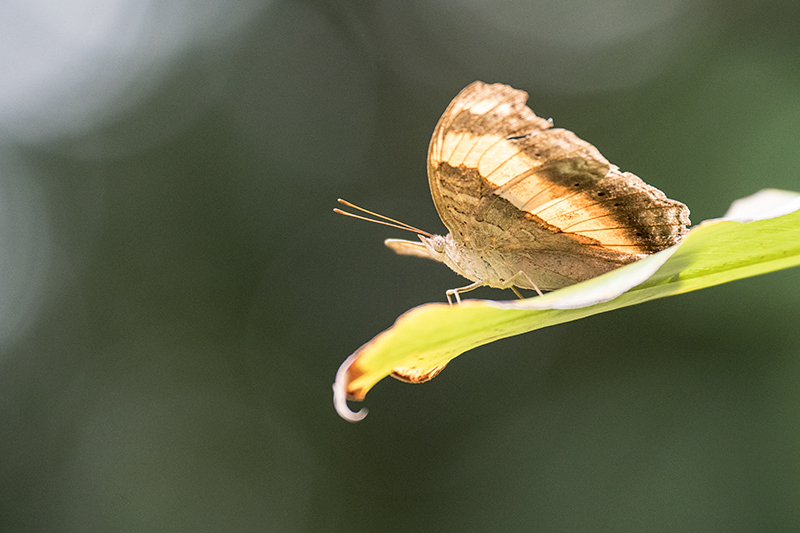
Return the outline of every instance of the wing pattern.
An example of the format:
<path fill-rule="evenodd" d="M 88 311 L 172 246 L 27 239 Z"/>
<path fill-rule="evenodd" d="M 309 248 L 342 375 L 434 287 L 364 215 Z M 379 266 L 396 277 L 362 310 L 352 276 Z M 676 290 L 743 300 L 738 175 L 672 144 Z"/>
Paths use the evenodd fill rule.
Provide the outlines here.
<path fill-rule="evenodd" d="M 631 173 L 621 171 L 606 160 L 594 146 L 567 130 L 552 127 L 552 123 L 535 115 L 526 104 L 528 94 L 505 85 L 475 82 L 463 90 L 451 103 L 438 123 L 429 147 L 428 169 L 431 192 L 440 217 L 457 242 L 476 250 L 493 250 L 521 263 L 536 262 L 538 268 L 566 271 L 569 258 L 580 263 L 573 269 L 578 278 L 585 279 L 633 261 L 677 243 L 687 231 L 688 209 Z"/>

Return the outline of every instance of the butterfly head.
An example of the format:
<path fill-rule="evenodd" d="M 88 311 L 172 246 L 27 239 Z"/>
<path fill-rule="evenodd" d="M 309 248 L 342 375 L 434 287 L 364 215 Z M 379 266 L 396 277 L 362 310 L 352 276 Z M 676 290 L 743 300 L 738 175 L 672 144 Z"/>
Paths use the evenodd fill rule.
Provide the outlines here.
<path fill-rule="evenodd" d="M 427 236 L 419 235 L 420 240 L 425 246 L 428 251 L 431 258 L 438 261 L 443 262 L 447 249 L 447 238 L 441 235 L 435 235 Z"/>
<path fill-rule="evenodd" d="M 421 235 L 417 236 L 425 247 L 429 258 L 442 262 L 459 274 L 470 279 L 476 280 L 468 272 L 469 268 L 465 268 L 465 261 L 469 263 L 473 262 L 474 252 L 457 243 L 453 238 L 449 232 L 446 236 L 436 235 L 425 236 Z"/>

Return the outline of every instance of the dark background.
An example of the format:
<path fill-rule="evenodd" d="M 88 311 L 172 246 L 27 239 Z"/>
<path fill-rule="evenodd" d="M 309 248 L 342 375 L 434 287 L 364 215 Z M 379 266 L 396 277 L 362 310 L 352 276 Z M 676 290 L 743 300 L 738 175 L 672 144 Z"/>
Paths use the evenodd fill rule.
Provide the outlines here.
<path fill-rule="evenodd" d="M 487 345 L 459 358 L 431 383 L 413 387 L 387 378 L 366 397 L 371 415 L 361 424 L 344 423 L 332 409 L 331 387 L 337 367 L 349 354 L 416 304 L 444 300 L 444 290 L 465 283 L 442 265 L 392 254 L 381 241 L 402 232 L 338 217 L 331 212 L 339 196 L 431 231 L 443 231 L 428 192 L 425 156 L 434 125 L 452 97 L 471 81 L 504 82 L 529 92 L 533 110 L 594 143 L 608 159 L 689 205 L 694 222 L 722 215 L 732 201 L 766 187 L 800 190 L 800 10 L 798 2 L 683 0 L 633 2 L 411 1 L 92 1 L 64 4 L 15 0 L 0 10 L 0 531 L 795 531 L 800 529 L 800 290 L 794 269 L 590 318 Z M 488 290 L 477 296 L 509 299 L 514 295 Z"/>

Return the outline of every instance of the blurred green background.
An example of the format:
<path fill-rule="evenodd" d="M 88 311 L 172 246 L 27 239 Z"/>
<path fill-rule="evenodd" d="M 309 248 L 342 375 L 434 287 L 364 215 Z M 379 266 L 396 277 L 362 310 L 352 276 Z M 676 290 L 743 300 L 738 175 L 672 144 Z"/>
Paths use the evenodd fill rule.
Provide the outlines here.
<path fill-rule="evenodd" d="M 338 196 L 434 232 L 443 230 L 430 198 L 425 172 L 427 143 L 439 116 L 458 91 L 472 81 L 504 82 L 529 92 L 532 109 L 595 144 L 608 159 L 689 205 L 694 223 L 721 215 L 732 201 L 766 187 L 800 190 L 800 6 L 797 2 L 686 0 L 524 2 L 507 0 L 324 1 L 90 0 L 74 3 L 10 0 L 0 11 L 0 531 L 800 531 L 800 270 L 790 270 L 590 318 L 484 346 L 459 358 L 432 382 L 417 387 L 386 379 L 367 396 L 370 417 L 355 426 L 339 419 L 332 406 L 331 387 L 337 367 L 349 354 L 415 304 L 444 300 L 444 290 L 465 283 L 442 265 L 391 254 L 381 239 L 408 235 L 332 214 Z M 488 289 L 477 297 L 513 298 Z"/>

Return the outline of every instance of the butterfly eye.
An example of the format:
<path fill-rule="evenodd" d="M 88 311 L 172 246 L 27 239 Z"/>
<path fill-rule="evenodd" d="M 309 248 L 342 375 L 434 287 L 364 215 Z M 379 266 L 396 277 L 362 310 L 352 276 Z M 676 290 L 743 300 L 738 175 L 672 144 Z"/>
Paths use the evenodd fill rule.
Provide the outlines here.
<path fill-rule="evenodd" d="M 440 235 L 434 235 L 430 240 L 431 245 L 435 252 L 439 253 L 443 253 L 445 249 L 445 238 Z"/>

